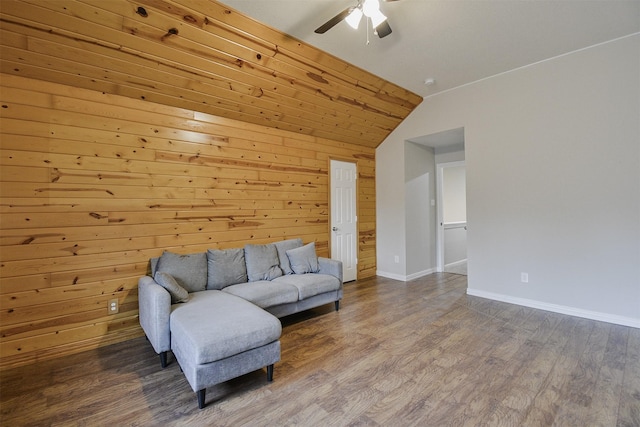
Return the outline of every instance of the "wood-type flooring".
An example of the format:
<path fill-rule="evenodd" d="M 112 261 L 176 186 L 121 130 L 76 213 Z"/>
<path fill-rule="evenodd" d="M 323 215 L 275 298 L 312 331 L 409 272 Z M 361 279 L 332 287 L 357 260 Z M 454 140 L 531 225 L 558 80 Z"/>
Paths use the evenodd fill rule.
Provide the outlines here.
<path fill-rule="evenodd" d="M 340 312 L 333 311 L 333 304 L 283 319 L 282 359 L 275 367 L 274 382 L 268 383 L 263 369 L 207 390 L 207 407 L 198 410 L 196 398 L 172 356 L 168 368 L 161 369 L 159 359 L 144 337 L 71 356 L 0 372 L 0 424 L 4 426 L 442 426 L 640 426 L 640 329 L 562 315 L 466 295 L 466 276 L 442 273 L 404 283 L 380 277 L 346 284 Z"/>

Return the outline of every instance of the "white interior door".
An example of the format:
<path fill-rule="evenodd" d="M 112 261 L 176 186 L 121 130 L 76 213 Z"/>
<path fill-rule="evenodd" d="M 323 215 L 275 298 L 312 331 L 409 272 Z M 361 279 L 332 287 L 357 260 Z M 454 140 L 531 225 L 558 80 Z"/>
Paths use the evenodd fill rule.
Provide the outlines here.
<path fill-rule="evenodd" d="M 357 226 L 356 203 L 356 163 L 330 160 L 331 182 L 331 217 L 330 221 L 331 231 L 331 257 L 343 262 L 343 282 L 357 280 Z"/>

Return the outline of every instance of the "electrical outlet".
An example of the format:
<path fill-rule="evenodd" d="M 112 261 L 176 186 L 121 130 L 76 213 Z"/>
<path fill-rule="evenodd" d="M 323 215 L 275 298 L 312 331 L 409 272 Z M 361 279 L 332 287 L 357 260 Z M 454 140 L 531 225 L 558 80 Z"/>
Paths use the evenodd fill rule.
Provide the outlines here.
<path fill-rule="evenodd" d="M 529 278 L 528 273 L 524 272 L 521 272 L 521 282 L 523 283 L 527 283 L 529 282 Z"/>
<path fill-rule="evenodd" d="M 108 301 L 108 313 L 111 314 L 117 314 L 119 310 L 119 308 L 118 299 L 112 299 Z"/>
<path fill-rule="evenodd" d="M 400 259 L 399 261 L 399 256 L 397 255 L 394 256 L 394 261 L 395 263 L 399 263 Z"/>

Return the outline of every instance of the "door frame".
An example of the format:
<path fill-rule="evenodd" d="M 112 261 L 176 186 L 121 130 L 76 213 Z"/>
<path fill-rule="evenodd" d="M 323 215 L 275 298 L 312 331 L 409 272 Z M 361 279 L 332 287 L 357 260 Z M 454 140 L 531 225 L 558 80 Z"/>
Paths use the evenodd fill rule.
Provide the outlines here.
<path fill-rule="evenodd" d="M 359 236 L 360 227 L 359 216 L 359 182 L 358 175 L 359 173 L 358 162 L 350 158 L 335 156 L 328 156 L 328 218 L 327 231 L 329 236 L 328 247 L 329 258 L 333 258 L 332 249 L 333 245 L 332 218 L 333 213 L 332 198 L 332 181 L 333 177 L 332 170 L 332 161 L 337 161 L 354 164 L 355 168 L 355 174 L 356 178 L 355 183 L 355 195 L 354 199 L 355 203 L 356 234 L 356 238 L 354 239 L 356 260 L 356 280 L 358 280 L 359 272 L 359 251 L 360 247 Z"/>
<path fill-rule="evenodd" d="M 465 160 L 459 161 L 437 163 L 436 187 L 437 205 L 437 216 L 436 251 L 436 272 L 444 272 L 444 231 L 443 208 L 443 196 L 444 190 L 443 186 L 444 178 L 444 169 L 450 167 L 466 166 Z M 466 187 L 466 181 L 465 183 L 465 189 Z"/>

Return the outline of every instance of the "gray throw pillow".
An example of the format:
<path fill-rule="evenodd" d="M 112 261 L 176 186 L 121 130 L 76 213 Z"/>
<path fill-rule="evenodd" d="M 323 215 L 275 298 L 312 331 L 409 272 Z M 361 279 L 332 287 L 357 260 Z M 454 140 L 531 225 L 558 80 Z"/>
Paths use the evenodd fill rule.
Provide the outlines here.
<path fill-rule="evenodd" d="M 214 250 L 207 250 L 207 257 L 208 274 L 207 283 L 207 289 L 215 289 L 220 290 L 228 286 L 236 284 L 245 283 L 248 281 L 245 261 L 244 250 L 240 248 L 238 249 Z"/>
<path fill-rule="evenodd" d="M 289 250 L 285 251 L 290 261 L 291 267 L 295 274 L 317 273 L 319 270 L 318 258 L 316 254 L 315 245 L 315 241 L 299 248 Z"/>
<path fill-rule="evenodd" d="M 187 291 L 177 283 L 177 282 L 171 275 L 161 272 L 155 273 L 154 279 L 157 283 L 167 290 L 171 296 L 171 303 L 174 304 L 182 302 L 187 302 L 189 299 L 189 295 Z"/>
<path fill-rule="evenodd" d="M 207 279 L 207 263 L 206 252 L 186 255 L 181 255 L 166 251 L 160 257 L 155 271 L 167 273 L 173 277 L 179 285 L 191 293 L 192 292 L 202 291 L 206 289 Z"/>
<path fill-rule="evenodd" d="M 267 244 L 263 245 L 245 245 L 244 251 L 247 270 L 248 280 L 250 282 L 262 280 L 270 280 L 282 276 L 283 273 L 279 266 L 279 261 L 276 247 L 272 244 Z"/>
<path fill-rule="evenodd" d="M 292 239 L 275 242 L 273 243 L 276 247 L 278 255 L 280 267 L 285 275 L 293 274 L 288 257 L 286 254 L 287 250 L 298 248 L 303 246 L 303 241 L 299 238 L 295 239 Z"/>

